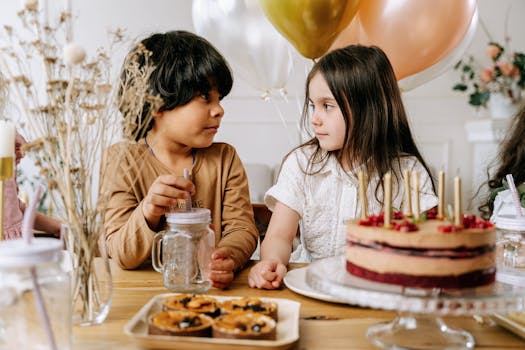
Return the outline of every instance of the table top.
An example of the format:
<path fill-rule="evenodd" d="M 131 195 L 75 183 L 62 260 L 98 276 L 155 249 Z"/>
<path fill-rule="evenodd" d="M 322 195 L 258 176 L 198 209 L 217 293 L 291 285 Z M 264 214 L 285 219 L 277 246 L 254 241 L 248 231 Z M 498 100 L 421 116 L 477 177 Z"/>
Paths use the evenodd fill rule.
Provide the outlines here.
<path fill-rule="evenodd" d="M 379 322 L 390 321 L 396 316 L 396 312 L 363 308 L 340 304 L 325 302 L 297 294 L 285 287 L 278 290 L 262 290 L 250 288 L 247 283 L 249 267 L 240 272 L 227 290 L 211 289 L 208 294 L 227 296 L 247 296 L 291 299 L 301 303 L 299 328 L 300 336 L 299 342 L 292 349 L 310 350 L 323 349 L 377 349 L 367 339 L 365 334 L 368 327 Z M 86 327 L 75 326 L 73 334 L 73 348 L 82 350 L 91 349 L 125 349 L 136 350 L 141 349 L 133 339 L 124 334 L 124 325 L 155 295 L 169 292 L 162 284 L 161 274 L 151 269 L 128 271 L 121 270 L 112 262 L 112 268 L 114 289 L 113 302 L 108 317 L 102 325 Z M 464 329 L 472 334 L 476 341 L 476 349 L 525 349 L 525 340 L 493 324 L 475 322 L 473 317 L 445 317 L 445 322 L 451 327 Z M 291 269 L 303 266 L 298 264 L 291 264 Z"/>

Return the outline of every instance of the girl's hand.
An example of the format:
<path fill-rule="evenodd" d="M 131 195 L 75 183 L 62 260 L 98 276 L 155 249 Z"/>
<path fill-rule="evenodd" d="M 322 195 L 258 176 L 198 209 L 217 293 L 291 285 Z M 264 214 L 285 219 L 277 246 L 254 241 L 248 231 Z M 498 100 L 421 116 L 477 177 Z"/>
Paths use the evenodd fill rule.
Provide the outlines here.
<path fill-rule="evenodd" d="M 231 257 L 231 253 L 230 248 L 222 247 L 217 249 L 212 253 L 211 260 L 209 267 L 210 269 L 210 279 L 213 287 L 221 289 L 227 288 L 233 279 L 234 277 L 234 272 L 235 264 Z"/>
<path fill-rule="evenodd" d="M 196 191 L 192 182 L 186 179 L 172 175 L 160 175 L 153 183 L 149 189 L 147 194 L 143 201 L 142 210 L 144 217 L 151 229 L 156 229 L 161 217 L 170 210 L 170 207 L 178 205 L 178 199 L 186 199 Z"/>
<path fill-rule="evenodd" d="M 249 274 L 248 279 L 249 286 L 253 288 L 268 289 L 275 289 L 279 288 L 284 277 L 287 271 L 286 265 L 276 261 L 263 260 L 258 263 L 251 269 Z"/>
<path fill-rule="evenodd" d="M 26 141 L 23 136 L 16 132 L 15 143 L 15 149 L 16 163 L 17 165 L 24 156 L 24 154 L 22 150 L 22 146 L 26 143 Z"/>

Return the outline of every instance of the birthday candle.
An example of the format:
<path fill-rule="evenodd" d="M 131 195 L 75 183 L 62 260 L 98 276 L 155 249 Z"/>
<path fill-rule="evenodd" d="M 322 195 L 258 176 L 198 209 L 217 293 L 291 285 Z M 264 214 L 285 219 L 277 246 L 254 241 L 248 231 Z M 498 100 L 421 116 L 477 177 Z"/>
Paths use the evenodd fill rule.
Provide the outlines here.
<path fill-rule="evenodd" d="M 445 202 L 445 173 L 442 169 L 439 173 L 438 184 L 438 216 L 436 216 L 440 219 L 442 219 L 446 216 L 444 214 Z"/>
<path fill-rule="evenodd" d="M 405 213 L 407 217 L 411 217 L 413 215 L 412 212 L 412 208 L 411 189 L 411 184 L 409 170 L 404 170 L 405 191 L 406 195 L 407 207 L 407 212 Z"/>
<path fill-rule="evenodd" d="M 462 224 L 461 200 L 461 179 L 458 175 L 454 179 L 454 225 L 457 226 L 461 226 Z"/>
<path fill-rule="evenodd" d="M 416 220 L 419 220 L 420 216 L 420 200 L 419 179 L 419 174 L 417 171 L 413 171 L 412 173 L 414 184 L 414 192 L 415 196 L 414 205 L 414 216 Z"/>
<path fill-rule="evenodd" d="M 359 185 L 359 194 L 361 202 L 361 219 L 366 219 L 367 215 L 367 204 L 366 189 L 365 176 L 363 172 L 359 171 L 358 175 Z"/>
<path fill-rule="evenodd" d="M 383 181 L 384 183 L 384 226 L 386 228 L 392 228 L 391 221 L 392 196 L 392 184 L 391 175 L 389 172 L 384 175 Z"/>

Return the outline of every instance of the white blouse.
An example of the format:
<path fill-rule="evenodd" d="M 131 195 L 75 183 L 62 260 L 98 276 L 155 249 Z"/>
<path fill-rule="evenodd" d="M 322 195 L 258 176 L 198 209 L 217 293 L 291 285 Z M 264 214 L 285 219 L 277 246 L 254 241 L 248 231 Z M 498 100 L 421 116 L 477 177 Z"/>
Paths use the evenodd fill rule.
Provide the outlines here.
<path fill-rule="evenodd" d="M 331 256 L 344 254 L 346 228 L 344 223 L 348 220 L 358 218 L 361 214 L 361 205 L 358 193 L 358 179 L 350 173 L 345 172 L 333 156 L 329 159 L 323 169 L 312 175 L 307 175 L 303 172 L 314 149 L 313 147 L 303 147 L 290 154 L 283 164 L 276 184 L 265 193 L 265 202 L 269 209 L 273 211 L 277 200 L 299 213 L 300 243 L 292 253 L 290 262 L 306 262 Z M 432 188 L 431 179 L 422 164 L 414 157 L 401 157 L 401 169 L 394 169 L 393 174 L 403 174 L 403 170 L 418 171 L 420 175 L 420 212 L 425 211 L 437 205 L 438 200 Z M 392 175 L 392 206 L 395 211 L 406 211 L 406 200 L 404 184 L 402 175 Z M 367 188 L 368 214 L 378 215 L 382 210 L 382 206 L 376 199 L 375 191 L 378 181 L 376 176 L 369 183 Z M 383 195 L 381 187 L 377 191 L 377 197 L 382 199 Z M 353 170 L 356 174 L 358 169 Z"/>

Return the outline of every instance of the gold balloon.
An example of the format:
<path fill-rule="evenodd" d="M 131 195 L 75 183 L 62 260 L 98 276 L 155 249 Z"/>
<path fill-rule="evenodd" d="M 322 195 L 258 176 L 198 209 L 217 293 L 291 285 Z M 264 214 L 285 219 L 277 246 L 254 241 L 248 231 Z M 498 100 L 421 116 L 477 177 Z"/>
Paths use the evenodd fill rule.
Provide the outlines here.
<path fill-rule="evenodd" d="M 308 58 L 316 58 L 321 56 L 326 52 L 338 35 L 350 22 L 355 15 L 359 7 L 361 0 L 260 0 L 260 4 L 268 18 L 284 37 L 288 39 L 302 55 Z"/>

